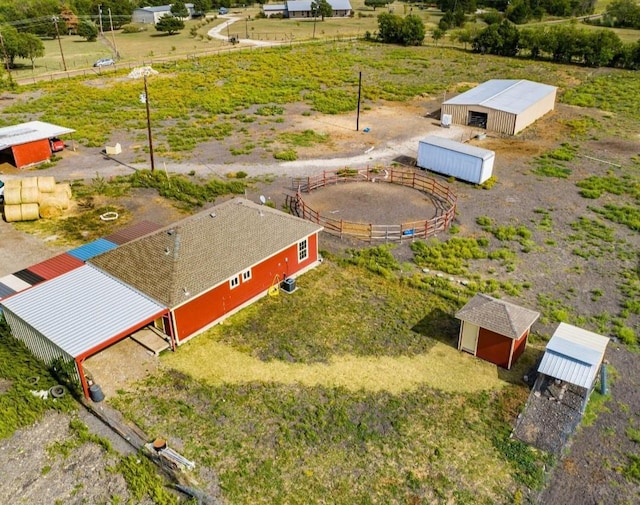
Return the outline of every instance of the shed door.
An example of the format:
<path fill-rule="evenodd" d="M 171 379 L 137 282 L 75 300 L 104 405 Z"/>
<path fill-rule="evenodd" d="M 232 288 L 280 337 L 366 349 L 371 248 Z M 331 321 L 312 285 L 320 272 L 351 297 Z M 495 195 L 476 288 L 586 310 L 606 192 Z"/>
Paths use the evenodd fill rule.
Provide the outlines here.
<path fill-rule="evenodd" d="M 464 322 L 462 328 L 461 350 L 468 352 L 474 355 L 476 354 L 477 343 L 478 339 L 479 327 L 476 325 L 466 322 Z"/>

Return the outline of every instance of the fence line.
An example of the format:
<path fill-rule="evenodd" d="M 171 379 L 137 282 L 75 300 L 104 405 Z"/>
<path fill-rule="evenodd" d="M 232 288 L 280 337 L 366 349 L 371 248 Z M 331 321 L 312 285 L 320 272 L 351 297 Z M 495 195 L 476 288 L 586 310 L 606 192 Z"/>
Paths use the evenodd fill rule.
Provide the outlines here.
<path fill-rule="evenodd" d="M 457 197 L 448 187 L 431 178 L 417 172 L 391 168 L 375 169 L 368 168 L 357 170 L 348 168 L 323 172 L 314 176 L 292 179 L 292 189 L 296 195 L 286 195 L 286 207 L 295 215 L 323 226 L 326 232 L 344 238 L 353 238 L 373 243 L 402 242 L 408 240 L 424 239 L 448 228 L 455 217 Z M 353 222 L 324 216 L 305 203 L 301 195 L 331 185 L 356 182 L 387 183 L 410 187 L 435 197 L 437 215 L 433 218 L 389 225 Z"/>

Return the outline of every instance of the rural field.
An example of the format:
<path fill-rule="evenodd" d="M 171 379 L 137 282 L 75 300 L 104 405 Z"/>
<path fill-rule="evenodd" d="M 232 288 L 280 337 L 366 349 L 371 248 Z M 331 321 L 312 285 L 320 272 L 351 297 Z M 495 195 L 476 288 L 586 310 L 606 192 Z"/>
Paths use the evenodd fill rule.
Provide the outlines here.
<path fill-rule="evenodd" d="M 128 70 L 29 85 L 2 96 L 2 124 L 37 119 L 74 127 L 73 146 L 36 173 L 72 181 L 77 207 L 68 219 L 15 225 L 17 232 L 48 241 L 43 247 L 70 246 L 108 234 L 118 226 L 154 218 L 162 225 L 232 194 L 265 195 L 280 209 L 293 176 L 315 175 L 325 169 L 408 163 L 415 154 L 417 138 L 438 129 L 437 114 L 442 100 L 492 78 L 527 79 L 559 86 L 557 109 L 513 138 L 490 133 L 481 141 L 470 128 L 461 127 L 450 134 L 496 152 L 495 178 L 484 188 L 433 175 L 458 195 L 456 220 L 449 231 L 429 240 L 377 246 L 321 235 L 322 265 L 299 278 L 296 293 L 264 298 L 177 349 L 145 364 L 144 379 L 117 384 L 105 400 L 152 437 L 161 436 L 198 466 L 191 479 L 217 503 L 432 503 L 539 504 L 635 503 L 640 499 L 637 336 L 640 329 L 640 174 L 639 141 L 640 77 L 632 72 L 475 55 L 458 49 L 435 47 L 402 48 L 355 41 L 333 41 L 268 48 L 158 64 L 149 79 L 157 171 L 150 174 L 144 109 L 139 102 L 141 83 L 127 78 Z M 30 456 L 0 489 L 4 502 L 55 503 L 174 503 L 182 499 L 141 460 L 118 449 L 108 432 L 93 427 L 71 402 L 34 401 L 26 378 L 38 375 L 48 386 L 56 381 L 4 335 L 0 341 L 5 356 L 20 356 L 19 366 L 0 365 L 0 465 L 16 466 L 7 449 L 20 447 Z M 614 338 L 607 351 L 611 381 L 607 394 L 594 391 L 583 423 L 560 458 L 546 454 L 509 437 L 530 392 L 522 376 L 531 372 L 558 322 L 567 322 Z M 509 372 L 456 350 L 459 322 L 452 316 L 476 292 L 487 293 L 542 312 L 525 353 Z M 380 197 L 358 212 L 392 223 L 401 202 Z M 359 72 L 363 77 L 362 123 L 370 132 L 354 131 Z M 124 150 L 117 164 L 100 156 L 102 147 L 119 142 Z M 119 223 L 97 224 L 97 216 L 109 208 L 123 216 Z M 329 187 L 313 195 L 335 209 Z M 55 441 L 46 442 L 47 425 L 56 430 Z M 29 445 L 29 430 L 39 434 L 37 446 Z M 114 357 L 113 376 L 124 366 Z M 4 176 L 17 176 L 3 165 Z"/>

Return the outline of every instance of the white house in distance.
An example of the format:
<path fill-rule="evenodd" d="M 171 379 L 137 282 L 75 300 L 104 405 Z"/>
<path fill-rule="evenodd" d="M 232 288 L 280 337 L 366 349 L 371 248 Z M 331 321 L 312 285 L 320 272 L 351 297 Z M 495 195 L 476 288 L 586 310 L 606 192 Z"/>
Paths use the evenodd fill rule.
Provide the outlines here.
<path fill-rule="evenodd" d="M 313 18 L 313 13 L 311 7 L 312 0 L 291 0 L 281 4 L 263 4 L 263 12 L 267 18 L 278 15 L 285 18 L 293 18 L 297 19 L 306 18 Z M 327 0 L 332 8 L 332 17 L 349 17 L 352 13 L 352 7 L 349 0 Z"/>
<path fill-rule="evenodd" d="M 171 15 L 171 4 L 168 5 L 138 8 L 134 10 L 132 14 L 132 23 L 149 24 L 155 25 L 162 16 Z M 184 4 L 189 12 L 189 19 L 193 16 L 195 12 L 194 5 L 191 3 Z"/>

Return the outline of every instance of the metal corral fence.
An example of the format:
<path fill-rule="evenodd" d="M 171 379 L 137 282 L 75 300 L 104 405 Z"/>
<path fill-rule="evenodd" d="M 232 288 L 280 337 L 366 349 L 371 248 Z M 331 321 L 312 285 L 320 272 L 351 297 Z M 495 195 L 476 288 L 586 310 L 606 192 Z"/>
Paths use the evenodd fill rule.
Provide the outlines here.
<path fill-rule="evenodd" d="M 448 187 L 431 178 L 420 173 L 394 168 L 374 169 L 368 168 L 359 170 L 346 168 L 332 171 L 325 171 L 320 175 L 292 179 L 292 188 L 296 195 L 286 195 L 286 206 L 293 214 L 323 226 L 328 233 L 344 238 L 354 238 L 372 243 L 387 242 L 402 242 L 407 240 L 424 239 L 448 228 L 454 219 L 457 197 Z M 411 187 L 431 196 L 436 206 L 436 216 L 432 218 L 392 225 L 354 222 L 324 216 L 305 203 L 302 194 L 330 185 L 355 182 L 362 183 L 388 183 Z"/>

